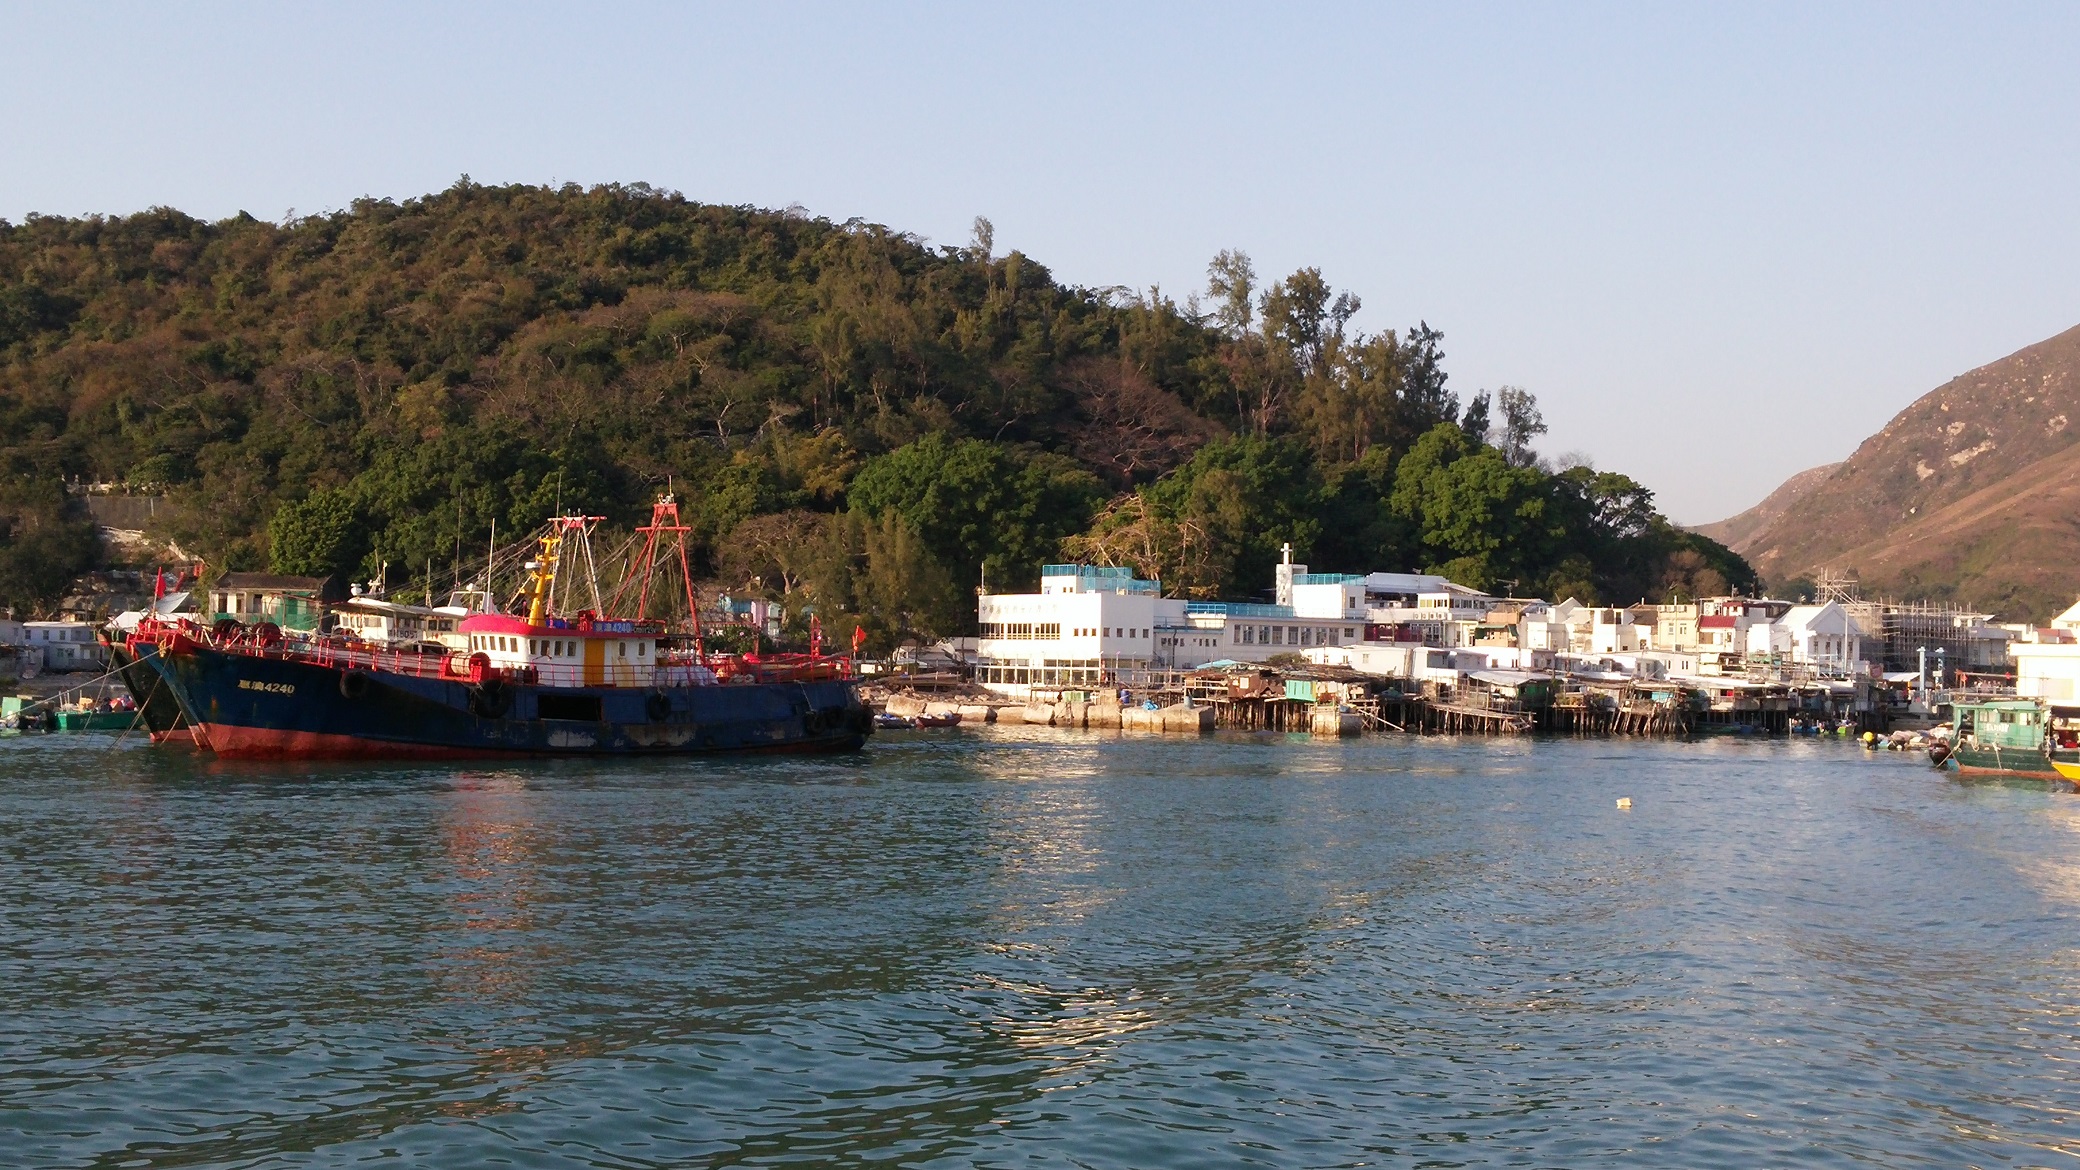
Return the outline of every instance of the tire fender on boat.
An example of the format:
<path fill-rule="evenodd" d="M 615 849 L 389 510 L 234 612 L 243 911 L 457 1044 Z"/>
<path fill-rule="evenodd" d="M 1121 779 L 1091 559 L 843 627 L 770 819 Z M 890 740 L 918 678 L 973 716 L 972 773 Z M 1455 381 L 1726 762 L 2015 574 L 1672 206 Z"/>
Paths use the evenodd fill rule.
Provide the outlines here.
<path fill-rule="evenodd" d="M 670 696 L 662 691 L 652 691 L 645 698 L 645 713 L 651 722 L 664 722 L 669 717 L 671 710 Z"/>
<path fill-rule="evenodd" d="M 469 702 L 472 713 L 484 718 L 503 718 L 509 709 L 511 696 L 501 679 L 494 676 L 485 678 L 471 688 Z"/>
<path fill-rule="evenodd" d="M 365 672 L 358 670 L 348 670 L 341 675 L 338 685 L 341 696 L 350 700 L 359 700 L 368 694 L 371 684 L 370 676 Z"/>

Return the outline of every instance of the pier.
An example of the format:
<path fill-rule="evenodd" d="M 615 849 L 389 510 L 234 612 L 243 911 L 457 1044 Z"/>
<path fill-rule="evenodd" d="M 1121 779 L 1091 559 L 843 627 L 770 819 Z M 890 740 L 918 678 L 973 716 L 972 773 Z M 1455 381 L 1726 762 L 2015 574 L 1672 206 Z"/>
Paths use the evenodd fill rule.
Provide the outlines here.
<path fill-rule="evenodd" d="M 1216 730 L 1305 734 L 1329 737 L 1368 734 L 1648 737 L 1730 733 L 1787 734 L 1797 726 L 1829 724 L 1882 730 L 1883 708 L 1866 688 L 1810 679 L 1723 678 L 1671 680 L 1585 678 L 1562 672 L 1477 671 L 1456 679 L 1409 680 L 1366 675 L 1340 668 L 1279 669 L 1259 666 L 1243 669 L 1183 671 L 1127 670 L 1105 672 L 1101 685 L 1033 685 L 1015 698 L 970 685 L 959 694 L 941 678 L 924 687 L 870 696 L 892 715 L 958 715 L 966 723 L 1017 723 L 1063 727 L 1197 733 Z"/>

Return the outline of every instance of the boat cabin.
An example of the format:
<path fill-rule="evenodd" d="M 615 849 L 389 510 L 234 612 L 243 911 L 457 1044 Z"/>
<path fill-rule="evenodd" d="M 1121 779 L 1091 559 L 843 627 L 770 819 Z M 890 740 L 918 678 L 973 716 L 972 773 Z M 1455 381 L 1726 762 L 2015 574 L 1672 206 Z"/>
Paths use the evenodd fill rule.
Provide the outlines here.
<path fill-rule="evenodd" d="M 1990 748 L 2033 750 L 2042 750 L 2046 736 L 2046 713 L 2042 704 L 2032 699 L 2011 699 L 1974 702 L 1958 699 L 1953 702 L 1954 734 L 1958 743 Z"/>
<path fill-rule="evenodd" d="M 624 620 L 550 619 L 537 626 L 518 616 L 480 613 L 463 619 L 458 630 L 465 643 L 462 654 L 483 654 L 494 669 L 533 671 L 536 681 L 545 686 L 591 687 L 612 686 L 647 687 L 659 684 L 659 641 L 662 632 L 657 623 Z"/>
<path fill-rule="evenodd" d="M 455 630 L 458 615 L 433 608 L 405 604 L 367 596 L 356 596 L 334 608 L 331 615 L 334 629 L 348 633 L 366 642 L 390 647 L 424 641 L 447 641 L 440 636 Z"/>

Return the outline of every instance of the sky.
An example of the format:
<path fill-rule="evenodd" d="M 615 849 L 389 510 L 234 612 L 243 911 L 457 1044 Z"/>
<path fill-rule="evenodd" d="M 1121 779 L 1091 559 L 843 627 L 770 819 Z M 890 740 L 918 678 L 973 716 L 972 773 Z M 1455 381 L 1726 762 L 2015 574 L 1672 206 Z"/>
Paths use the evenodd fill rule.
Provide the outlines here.
<path fill-rule="evenodd" d="M 1711 521 L 1752 505 L 1792 472 L 1845 457 L 1901 407 L 1950 378 L 2080 322 L 2080 6 L 1960 5 L 888 5 L 387 5 L 0 5 L 0 216 L 118 214 L 161 204 L 213 219 L 246 212 L 276 219 L 475 182 L 646 182 L 705 202 L 803 208 L 838 221 L 858 217 L 950 244 L 966 244 L 974 216 L 1068 283 L 1193 293 L 1218 249 L 1244 249 L 1267 279 L 1310 265 L 1364 300 L 1356 329 L 1441 328 L 1453 389 L 1519 386 L 1534 392 L 1551 428 L 1540 448 L 1639 478 L 1679 523 Z"/>

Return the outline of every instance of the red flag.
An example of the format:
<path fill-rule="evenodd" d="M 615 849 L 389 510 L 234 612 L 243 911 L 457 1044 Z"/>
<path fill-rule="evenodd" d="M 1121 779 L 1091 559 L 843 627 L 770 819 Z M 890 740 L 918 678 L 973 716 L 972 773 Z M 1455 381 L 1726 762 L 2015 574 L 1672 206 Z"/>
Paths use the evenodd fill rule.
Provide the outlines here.
<path fill-rule="evenodd" d="M 164 598 L 166 590 L 166 584 L 162 566 L 155 566 L 155 600 Z"/>
<path fill-rule="evenodd" d="M 857 655 L 861 652 L 867 639 L 867 635 L 862 626 L 856 624 L 852 637 L 853 654 Z"/>

